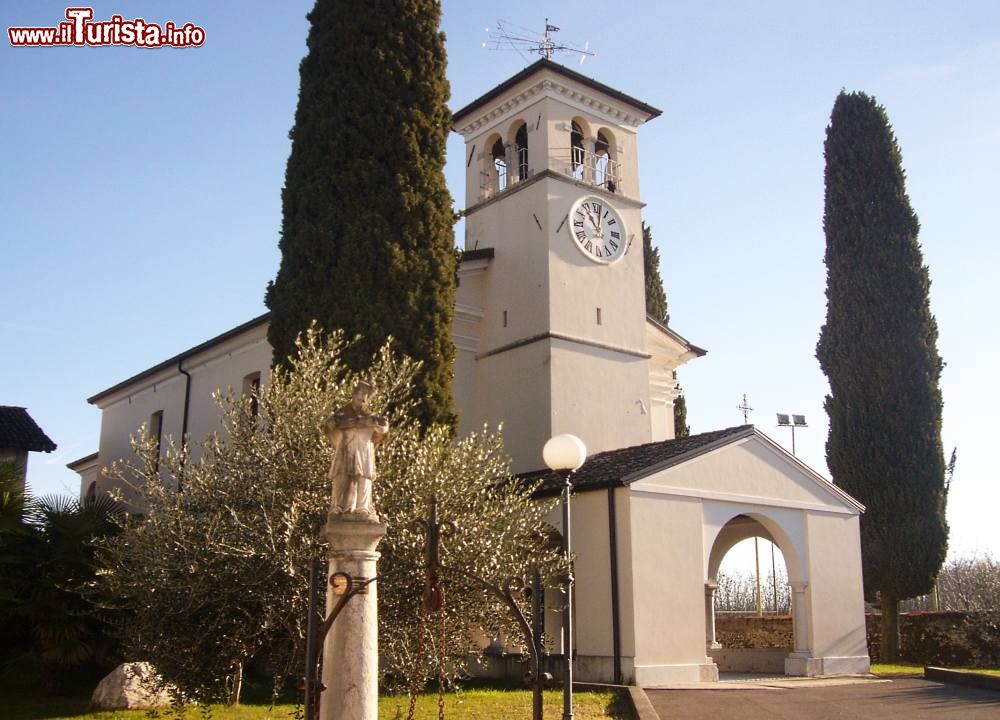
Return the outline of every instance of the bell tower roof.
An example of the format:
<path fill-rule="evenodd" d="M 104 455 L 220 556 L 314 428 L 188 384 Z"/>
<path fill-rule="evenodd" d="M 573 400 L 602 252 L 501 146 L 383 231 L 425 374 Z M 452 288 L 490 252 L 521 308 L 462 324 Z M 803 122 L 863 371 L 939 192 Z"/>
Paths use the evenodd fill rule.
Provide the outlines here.
<path fill-rule="evenodd" d="M 620 104 L 619 108 L 607 108 L 627 124 L 636 126 L 660 115 L 661 110 L 554 62 L 544 58 L 537 61 L 457 111 L 453 115 L 453 126 L 455 130 L 464 134 L 466 130 L 471 130 L 478 119 L 477 115 L 489 113 L 495 109 L 489 106 L 524 81 L 536 75 L 553 74 L 573 83 L 577 87 L 569 88 L 558 88 L 578 96 L 580 89 L 594 92 Z M 600 103 L 600 98 L 594 98 L 595 102 Z"/>

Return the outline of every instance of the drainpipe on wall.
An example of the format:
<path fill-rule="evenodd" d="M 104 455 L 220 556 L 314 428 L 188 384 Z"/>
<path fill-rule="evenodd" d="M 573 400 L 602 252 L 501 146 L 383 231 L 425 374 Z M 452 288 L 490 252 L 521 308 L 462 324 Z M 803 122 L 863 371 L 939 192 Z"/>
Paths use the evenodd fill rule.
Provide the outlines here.
<path fill-rule="evenodd" d="M 185 384 L 185 390 L 182 420 L 182 429 L 181 436 L 182 448 L 186 445 L 189 419 L 189 407 L 191 384 L 191 377 L 189 373 L 182 368 L 183 358 L 178 361 L 178 372 L 184 375 L 186 379 Z M 182 477 L 178 479 L 178 491 L 181 490 Z M 182 464 L 184 457 L 182 454 Z M 183 470 L 183 464 L 181 469 Z"/>
<path fill-rule="evenodd" d="M 608 495 L 609 540 L 610 550 L 610 577 L 612 618 L 613 682 L 619 685 L 623 684 L 620 631 L 620 611 L 618 565 L 618 549 L 615 490 L 615 486 L 608 486 Z"/>

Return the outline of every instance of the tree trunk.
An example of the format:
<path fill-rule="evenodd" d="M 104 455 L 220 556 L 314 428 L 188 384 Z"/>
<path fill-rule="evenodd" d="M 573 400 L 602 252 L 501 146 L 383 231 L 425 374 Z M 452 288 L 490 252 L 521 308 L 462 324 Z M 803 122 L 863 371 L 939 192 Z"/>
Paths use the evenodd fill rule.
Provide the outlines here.
<path fill-rule="evenodd" d="M 880 591 L 881 603 L 881 662 L 894 663 L 898 661 L 899 655 L 898 599 L 895 593 Z"/>
<path fill-rule="evenodd" d="M 235 671 L 232 677 L 232 685 L 230 697 L 230 705 L 239 705 L 242 687 L 243 671 L 243 664 L 239 662 L 236 666 Z"/>

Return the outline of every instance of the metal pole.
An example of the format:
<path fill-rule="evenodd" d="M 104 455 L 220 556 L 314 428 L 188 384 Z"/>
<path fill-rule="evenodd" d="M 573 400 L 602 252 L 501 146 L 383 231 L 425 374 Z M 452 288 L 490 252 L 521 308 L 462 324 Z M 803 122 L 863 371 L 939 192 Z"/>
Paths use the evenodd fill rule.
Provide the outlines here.
<path fill-rule="evenodd" d="M 797 455 L 796 454 L 795 439 L 795 425 L 793 424 L 791 425 L 792 439 L 792 446 L 793 456 Z"/>
<path fill-rule="evenodd" d="M 318 698 L 317 685 L 319 681 L 317 673 L 318 639 L 317 616 L 318 593 L 317 584 L 317 577 L 321 569 L 321 565 L 319 559 L 313 559 L 310 563 L 306 637 L 306 671 L 304 681 L 304 715 L 307 720 L 315 720 L 318 716 Z"/>
<path fill-rule="evenodd" d="M 566 600 L 563 613 L 563 635 L 564 641 L 563 648 L 565 665 L 564 676 L 564 701 L 563 720 L 573 720 L 572 691 L 573 636 L 572 629 L 572 612 L 573 584 L 574 580 L 571 561 L 572 546 L 570 501 L 571 493 L 570 471 L 563 471 L 564 484 L 563 503 L 563 529 L 564 555 L 567 565 Z"/>
<path fill-rule="evenodd" d="M 533 680 L 532 714 L 533 720 L 543 720 L 543 684 L 545 675 L 541 666 L 541 652 L 543 637 L 544 613 L 543 595 L 544 591 L 539 570 L 535 570 L 532 577 L 532 635 L 531 640 L 534 646 L 534 655 L 536 659 Z"/>
<path fill-rule="evenodd" d="M 771 544 L 772 566 L 772 591 L 774 606 L 774 612 L 776 616 L 778 613 L 778 598 L 776 586 L 776 575 L 775 552 L 775 546 L 773 540 Z"/>
<path fill-rule="evenodd" d="M 757 614 L 759 616 L 763 616 L 763 610 L 762 591 L 760 573 L 759 544 L 759 538 L 754 536 L 755 554 L 756 581 L 755 588 L 756 592 L 755 594 Z"/>

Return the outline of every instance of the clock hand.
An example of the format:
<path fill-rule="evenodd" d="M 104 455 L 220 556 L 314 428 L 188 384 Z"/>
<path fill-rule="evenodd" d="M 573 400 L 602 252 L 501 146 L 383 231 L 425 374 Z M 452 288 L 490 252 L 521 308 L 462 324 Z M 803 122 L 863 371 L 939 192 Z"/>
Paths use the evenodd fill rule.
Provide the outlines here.
<path fill-rule="evenodd" d="M 594 215 L 589 209 L 585 208 L 583 209 L 587 214 L 589 220 L 594 229 L 595 233 L 595 237 L 598 239 L 603 240 L 603 230 L 600 225 L 600 217 L 598 216 L 596 220 Z"/>

